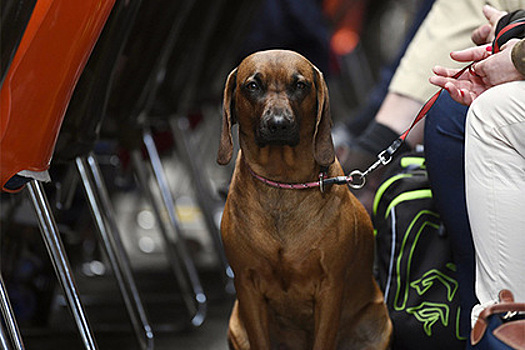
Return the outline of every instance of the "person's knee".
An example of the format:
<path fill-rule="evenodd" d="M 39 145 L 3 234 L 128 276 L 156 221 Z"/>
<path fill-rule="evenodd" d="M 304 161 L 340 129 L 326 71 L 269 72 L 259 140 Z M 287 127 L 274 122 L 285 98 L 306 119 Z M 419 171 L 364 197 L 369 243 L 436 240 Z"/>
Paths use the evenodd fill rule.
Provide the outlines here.
<path fill-rule="evenodd" d="M 466 131 L 467 135 L 479 135 L 482 131 L 484 126 L 488 124 L 489 120 L 487 119 L 491 116 L 495 114 L 493 110 L 495 104 L 494 103 L 493 97 L 490 90 L 484 93 L 474 100 L 469 109 L 467 114 L 466 125 Z"/>
<path fill-rule="evenodd" d="M 491 130 L 500 126 L 514 123 L 518 121 L 517 118 L 522 118 L 522 110 L 516 110 L 516 108 L 523 109 L 521 101 L 525 88 L 525 84 L 523 81 L 507 83 L 492 87 L 479 96 L 470 106 L 467 116 L 467 130 L 479 134 L 483 128 L 486 130 Z"/>

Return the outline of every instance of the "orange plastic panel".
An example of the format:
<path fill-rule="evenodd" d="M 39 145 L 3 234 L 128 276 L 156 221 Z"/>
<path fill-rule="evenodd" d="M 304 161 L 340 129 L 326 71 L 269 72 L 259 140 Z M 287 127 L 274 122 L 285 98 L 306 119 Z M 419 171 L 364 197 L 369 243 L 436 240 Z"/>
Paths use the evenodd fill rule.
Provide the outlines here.
<path fill-rule="evenodd" d="M 74 88 L 116 0 L 38 0 L 32 15 L 1 89 L 0 96 L 0 177 L 2 190 L 7 180 L 22 170 L 43 171 L 48 169 L 60 127 Z"/>

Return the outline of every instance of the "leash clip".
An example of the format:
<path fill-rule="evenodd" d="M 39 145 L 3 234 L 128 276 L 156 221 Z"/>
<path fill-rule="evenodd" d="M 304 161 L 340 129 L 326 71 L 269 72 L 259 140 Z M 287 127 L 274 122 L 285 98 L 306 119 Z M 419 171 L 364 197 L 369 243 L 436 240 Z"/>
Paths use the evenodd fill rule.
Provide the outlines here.
<path fill-rule="evenodd" d="M 347 182 L 350 187 L 354 189 L 359 189 L 363 188 L 366 183 L 366 174 L 362 172 L 359 170 L 354 170 L 349 174 Z"/>
<path fill-rule="evenodd" d="M 391 152 L 390 154 L 389 150 L 385 150 L 383 151 L 377 155 L 377 157 L 381 163 L 382 165 L 386 165 L 390 163 L 393 158 Z"/>
<path fill-rule="evenodd" d="M 355 170 L 349 174 L 350 178 L 348 182 L 349 186 L 354 189 L 361 189 L 366 183 L 366 176 L 377 169 L 381 165 L 385 166 L 391 162 L 394 154 L 399 148 L 403 142 L 404 139 L 398 138 L 386 149 L 381 152 L 377 155 L 377 159 L 364 173 L 359 170 Z M 358 182 L 354 181 L 358 177 Z"/>

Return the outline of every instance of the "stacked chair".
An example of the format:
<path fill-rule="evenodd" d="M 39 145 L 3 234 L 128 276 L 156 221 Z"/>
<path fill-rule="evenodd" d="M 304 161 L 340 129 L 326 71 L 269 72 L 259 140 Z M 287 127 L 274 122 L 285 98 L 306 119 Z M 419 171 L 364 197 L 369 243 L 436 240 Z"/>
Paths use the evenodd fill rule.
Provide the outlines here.
<path fill-rule="evenodd" d="M 0 70 L 1 74 L 0 81 L 0 86 L 4 79 L 8 68 L 13 58 L 34 8 L 37 0 L 6 0 L 1 2 L 0 15 L 0 22 L 1 26 L 0 39 L 1 48 L 0 53 Z"/>
<path fill-rule="evenodd" d="M 43 237 L 54 267 L 86 349 L 96 349 L 97 345 L 85 314 L 61 240 L 58 230 L 40 181 L 47 178 L 47 172 L 60 127 L 73 90 L 115 2 L 90 0 L 75 2 L 67 0 L 38 0 L 34 6 L 27 26 L 17 26 L 23 33 L 2 83 L 0 95 L 0 172 L 1 190 L 8 192 L 21 191 L 25 184 L 39 221 Z M 9 337 L 3 337 L 4 344 L 11 342 L 16 349 L 23 349 L 23 342 L 10 306 L 5 288 L 2 283 L 2 312 Z M 4 25 L 2 21 L 2 36 L 4 33 Z"/>
<path fill-rule="evenodd" d="M 176 213 L 172 194 L 155 145 L 148 121 L 148 112 L 153 102 L 157 89 L 166 69 L 167 57 L 172 51 L 173 45 L 182 34 L 181 29 L 196 1 L 175 2 L 168 0 L 142 3 L 140 15 L 130 35 L 130 40 L 124 49 L 125 63 L 120 67 L 121 71 L 110 96 L 107 115 L 119 126 L 113 130 L 103 130 L 103 135 L 116 136 L 131 155 L 134 171 L 142 189 L 152 205 L 162 236 L 169 265 L 175 276 L 179 285 L 183 302 L 193 326 L 200 326 L 205 320 L 207 309 L 207 301 L 197 269 L 182 236 L 181 225 Z M 150 186 L 150 177 L 153 173 L 155 189 Z M 148 157 L 143 157 L 142 148 L 146 149 Z"/>
<path fill-rule="evenodd" d="M 8 68 L 12 61 L 28 22 L 35 6 L 36 0 L 24 1 L 17 2 L 16 0 L 2 2 L 0 12 L 1 20 L 0 45 L 1 43 L 0 54 L 0 86 L 1 86 L 7 73 Z M 0 322 L 0 346 L 4 349 L 8 349 L 15 345 L 17 349 L 23 348 L 23 344 L 13 312 L 2 276 L 0 275 L 0 302 L 1 310 L 6 322 Z M 9 332 L 13 340 L 8 337 L 8 331 L 4 328 L 4 323 L 9 327 Z"/>
<path fill-rule="evenodd" d="M 53 163 L 75 164 L 96 226 L 100 244 L 104 249 L 115 276 L 135 333 L 141 349 L 147 350 L 152 349 L 154 344 L 153 333 L 144 309 L 131 269 L 128 257 L 124 248 L 108 192 L 96 158 L 93 152 L 106 111 L 107 101 L 116 73 L 116 68 L 137 17 L 142 1 L 116 0 L 113 10 L 76 87 L 65 116 L 54 153 Z M 75 193 L 77 176 L 67 177 L 65 189 L 60 192 L 67 195 L 58 199 L 61 209 L 66 209 L 70 203 L 68 194 Z"/>

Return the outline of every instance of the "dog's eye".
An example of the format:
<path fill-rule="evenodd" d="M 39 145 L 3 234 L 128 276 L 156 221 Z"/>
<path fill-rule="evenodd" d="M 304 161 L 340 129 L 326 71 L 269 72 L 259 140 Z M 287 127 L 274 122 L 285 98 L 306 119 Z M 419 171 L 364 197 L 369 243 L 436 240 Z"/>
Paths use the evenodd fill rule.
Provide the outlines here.
<path fill-rule="evenodd" d="M 303 90 L 305 89 L 307 85 L 303 82 L 296 82 L 295 87 L 298 90 Z"/>
<path fill-rule="evenodd" d="M 253 91 L 251 92 L 259 90 L 259 86 L 256 82 L 252 81 L 252 82 L 247 83 L 246 86 L 245 86 L 248 91 Z"/>

